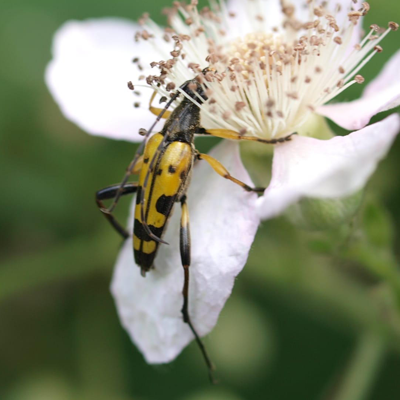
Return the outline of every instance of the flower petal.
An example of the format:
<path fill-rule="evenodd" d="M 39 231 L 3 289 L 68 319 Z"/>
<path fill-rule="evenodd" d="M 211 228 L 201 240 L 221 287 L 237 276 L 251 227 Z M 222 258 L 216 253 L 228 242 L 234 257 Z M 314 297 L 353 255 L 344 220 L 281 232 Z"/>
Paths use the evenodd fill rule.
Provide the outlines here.
<path fill-rule="evenodd" d="M 244 266 L 260 220 L 255 213 L 256 196 L 217 175 L 205 161 L 195 167 L 193 179 L 188 192 L 188 201 L 191 223 L 192 251 L 192 264 L 190 268 L 190 296 L 189 309 L 193 324 L 201 336 L 209 333 L 216 323 L 220 312 L 231 292 L 235 278 Z M 118 258 L 111 288 L 123 326 L 149 363 L 164 363 L 172 361 L 193 338 L 191 331 L 181 317 L 183 276 L 179 250 L 179 228 L 180 210 L 176 209 L 169 223 L 165 239 L 170 245 L 162 245 L 155 261 L 155 269 L 148 273 L 145 279 L 140 276 L 140 269 L 134 265 L 131 241 L 126 242 Z M 224 142 L 218 145 L 211 154 L 223 163 L 235 177 L 251 184 L 250 179 L 240 160 L 237 143 Z"/>
<path fill-rule="evenodd" d="M 140 128 L 148 128 L 154 120 L 154 116 L 147 110 L 152 90 L 148 89 L 140 90 L 141 96 L 135 95 L 127 86 L 128 80 L 138 84 L 138 77 L 145 74 L 150 70 L 149 63 L 157 57 L 150 44 L 141 42 L 137 44 L 134 40 L 134 34 L 139 29 L 137 25 L 126 20 L 116 19 L 104 19 L 67 22 L 56 32 L 53 43 L 53 58 L 46 70 L 45 79 L 51 93 L 66 117 L 91 134 L 132 141 L 140 141 L 141 137 L 137 134 Z M 131 60 L 136 57 L 140 57 L 140 61 L 145 70 L 140 72 Z M 134 107 L 134 103 L 140 104 L 139 108 Z"/>
<path fill-rule="evenodd" d="M 293 137 L 293 141 L 276 146 L 274 155 L 272 180 L 263 197 L 258 198 L 257 208 L 262 219 L 267 219 L 282 213 L 291 204 L 303 197 L 326 198 L 338 198 L 350 195 L 363 187 L 376 168 L 379 161 L 384 158 L 400 129 L 400 117 L 396 113 L 382 121 L 350 134 L 344 137 L 336 137 L 327 141 L 304 137 Z"/>
<path fill-rule="evenodd" d="M 323 106 L 318 109 L 319 113 L 329 118 L 339 125 L 346 129 L 351 130 L 360 129 L 368 124 L 371 118 L 376 114 L 391 109 L 400 105 L 400 75 L 398 72 L 400 61 L 400 51 L 398 51 L 388 62 L 380 73 L 365 89 L 361 99 L 350 102 L 345 102 Z"/>

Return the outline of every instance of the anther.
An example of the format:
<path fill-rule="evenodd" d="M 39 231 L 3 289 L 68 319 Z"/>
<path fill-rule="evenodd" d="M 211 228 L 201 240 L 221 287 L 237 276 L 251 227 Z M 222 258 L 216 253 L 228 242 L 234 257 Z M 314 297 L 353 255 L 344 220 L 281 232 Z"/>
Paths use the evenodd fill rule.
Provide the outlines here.
<path fill-rule="evenodd" d="M 393 31 L 397 31 L 399 27 L 399 24 L 395 22 L 391 21 L 388 25 L 391 30 Z"/>
<path fill-rule="evenodd" d="M 365 78 L 361 75 L 356 75 L 354 79 L 358 84 L 361 84 L 365 82 Z"/>
<path fill-rule="evenodd" d="M 313 105 L 309 104 L 308 106 L 307 104 L 307 107 L 311 112 L 315 112 L 316 110 L 316 109 Z"/>
<path fill-rule="evenodd" d="M 341 45 L 343 41 L 342 42 L 342 38 L 337 36 L 338 37 L 336 37 L 333 39 L 335 43 Z"/>
<path fill-rule="evenodd" d="M 197 89 L 198 85 L 195 83 L 193 82 L 189 84 L 188 87 L 191 91 L 195 91 Z"/>
<path fill-rule="evenodd" d="M 225 120 L 228 120 L 231 116 L 231 112 L 227 110 L 228 111 L 226 111 L 222 114 L 222 118 Z"/>
<path fill-rule="evenodd" d="M 133 91 L 134 90 L 134 86 L 132 82 L 130 80 L 127 84 L 128 88 Z"/>
<path fill-rule="evenodd" d="M 319 7 L 315 7 L 314 10 L 314 15 L 318 17 L 322 17 L 324 12 L 323 13 L 323 9 Z"/>
<path fill-rule="evenodd" d="M 366 2 L 362 3 L 363 10 L 362 8 L 363 16 L 365 16 L 370 10 L 370 4 L 367 2 Z"/>
<path fill-rule="evenodd" d="M 240 112 L 246 105 L 244 102 L 237 102 L 236 101 L 235 106 L 236 111 Z"/>
<path fill-rule="evenodd" d="M 341 29 L 339 27 L 336 23 L 332 23 L 331 22 L 330 27 L 334 29 L 335 32 L 337 32 Z"/>
<path fill-rule="evenodd" d="M 379 53 L 381 53 L 383 50 L 384 49 L 380 46 L 378 45 L 374 47 L 374 50 L 378 52 Z"/>
<path fill-rule="evenodd" d="M 288 92 L 286 93 L 288 97 L 294 100 L 298 100 L 299 97 L 297 93 L 295 92 Z"/>
<path fill-rule="evenodd" d="M 211 97 L 213 95 L 214 91 L 212 89 L 208 88 L 205 92 L 205 93 L 207 97 Z"/>
<path fill-rule="evenodd" d="M 175 89 L 176 87 L 175 83 L 171 82 L 169 82 L 166 87 L 166 89 L 168 92 Z"/>
<path fill-rule="evenodd" d="M 310 30 L 314 28 L 315 26 L 314 27 L 314 22 L 308 22 L 303 25 L 303 29 L 308 30 Z"/>
<path fill-rule="evenodd" d="M 360 11 L 352 11 L 348 13 L 349 18 L 359 17 L 363 16 L 363 13 Z"/>
<path fill-rule="evenodd" d="M 138 133 L 140 134 L 138 135 L 145 136 L 147 135 L 147 130 L 143 128 L 140 128 Z"/>
<path fill-rule="evenodd" d="M 266 107 L 269 108 L 271 108 L 275 106 L 275 101 L 271 99 L 269 99 L 266 103 Z"/>

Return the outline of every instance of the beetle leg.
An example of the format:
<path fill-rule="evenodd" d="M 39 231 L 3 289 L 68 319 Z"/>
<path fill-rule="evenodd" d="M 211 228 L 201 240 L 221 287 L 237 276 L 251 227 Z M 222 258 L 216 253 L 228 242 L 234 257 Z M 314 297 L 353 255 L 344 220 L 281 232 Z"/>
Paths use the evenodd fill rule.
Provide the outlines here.
<path fill-rule="evenodd" d="M 157 93 L 157 91 L 154 91 L 152 95 L 150 100 L 149 107 L 150 112 L 157 116 L 159 116 L 162 111 L 164 111 L 164 112 L 161 118 L 168 119 L 170 116 L 172 112 L 170 111 L 165 110 L 162 108 L 153 107 L 152 104 L 154 100 Z"/>
<path fill-rule="evenodd" d="M 112 213 L 108 211 L 103 202 L 103 200 L 113 199 L 120 188 L 120 185 L 113 185 L 100 190 L 96 192 L 96 202 L 99 208 L 102 213 L 118 233 L 125 239 L 129 238 L 129 234 L 123 226 L 117 221 Z M 131 194 L 137 191 L 138 183 L 127 183 L 123 188 L 121 195 L 126 195 Z"/>
<path fill-rule="evenodd" d="M 209 155 L 205 154 L 198 153 L 197 156 L 198 159 L 207 161 L 214 171 L 224 178 L 229 180 L 240 186 L 245 190 L 249 192 L 263 193 L 265 190 L 265 188 L 257 187 L 253 188 L 249 186 L 243 182 L 234 177 L 230 175 L 229 171 L 217 160 Z"/>
<path fill-rule="evenodd" d="M 184 322 L 188 324 L 202 353 L 207 366 L 210 380 L 212 383 L 216 383 L 213 374 L 214 367 L 209 357 L 204 344 L 195 329 L 191 321 L 188 310 L 189 300 L 189 270 L 191 259 L 191 242 L 190 237 L 189 214 L 186 199 L 186 194 L 181 199 L 181 211 L 182 209 L 180 225 L 180 251 L 182 264 L 184 271 L 184 284 L 182 293 L 183 295 L 183 306 L 181 311 L 182 313 Z"/>
<path fill-rule="evenodd" d="M 293 133 L 285 137 L 274 139 L 267 140 L 259 138 L 252 136 L 247 136 L 238 132 L 232 130 L 220 129 L 211 129 L 205 130 L 207 129 L 202 128 L 195 134 L 202 134 L 209 135 L 226 139 L 235 140 L 239 140 L 254 141 L 267 144 L 274 144 L 283 143 L 291 140 L 291 137 L 297 133 Z"/>

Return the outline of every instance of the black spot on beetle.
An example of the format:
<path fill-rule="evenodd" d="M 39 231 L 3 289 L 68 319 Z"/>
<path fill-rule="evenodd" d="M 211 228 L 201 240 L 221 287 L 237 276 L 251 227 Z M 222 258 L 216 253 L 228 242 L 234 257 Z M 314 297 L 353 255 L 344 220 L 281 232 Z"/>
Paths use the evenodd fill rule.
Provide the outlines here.
<path fill-rule="evenodd" d="M 159 170 L 158 168 L 157 175 L 161 176 L 160 175 L 162 174 L 163 170 L 160 168 Z"/>
<path fill-rule="evenodd" d="M 156 208 L 157 212 L 167 217 L 170 213 L 174 203 L 175 197 L 176 196 L 171 196 L 161 195 L 158 199 L 156 203 Z"/>
<path fill-rule="evenodd" d="M 153 240 L 149 237 L 142 224 L 138 219 L 135 219 L 134 226 L 134 233 L 137 237 L 140 240 L 147 241 L 151 241 Z M 158 228 L 151 225 L 148 225 L 148 226 L 150 230 L 155 236 L 160 237 L 161 237 L 162 234 L 165 226 Z"/>
<path fill-rule="evenodd" d="M 137 205 L 140 204 L 141 199 L 142 187 L 140 186 L 138 186 L 137 190 L 136 199 L 136 203 Z"/>
<path fill-rule="evenodd" d="M 169 165 L 168 171 L 170 174 L 174 174 L 176 172 L 176 168 L 172 165 Z"/>
<path fill-rule="evenodd" d="M 146 164 L 149 162 L 149 158 L 145 158 L 143 162 Z"/>

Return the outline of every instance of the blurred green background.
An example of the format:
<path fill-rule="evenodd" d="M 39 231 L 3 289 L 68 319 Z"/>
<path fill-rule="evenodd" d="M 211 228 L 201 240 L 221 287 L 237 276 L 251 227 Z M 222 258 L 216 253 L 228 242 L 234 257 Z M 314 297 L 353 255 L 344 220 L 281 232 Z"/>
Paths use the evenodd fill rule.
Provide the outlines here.
<path fill-rule="evenodd" d="M 400 347 L 398 255 L 400 222 L 399 140 L 368 186 L 360 213 L 351 223 L 322 233 L 310 233 L 299 230 L 283 218 L 263 223 L 253 247 L 248 264 L 237 280 L 233 295 L 222 313 L 217 327 L 206 339 L 221 382 L 216 388 L 209 385 L 203 363 L 195 344 L 190 345 L 174 363 L 160 367 L 148 366 L 120 326 L 108 288 L 120 240 L 99 215 L 94 203 L 94 191 L 119 180 L 135 149 L 135 145 L 89 136 L 64 118 L 45 87 L 43 76 L 50 54 L 52 35 L 65 20 L 109 16 L 135 19 L 148 10 L 156 21 L 162 22 L 161 8 L 168 5 L 166 0 L 135 1 L 129 0 L 99 1 L 89 0 L 2 0 L 0 4 L 0 172 L 1 176 L 0 221 L 0 400 L 62 400 L 77 399 L 148 400 L 153 399 L 203 400 L 288 399 L 383 400 L 400 398 Z M 374 1 L 367 22 L 386 26 L 389 20 L 400 20 L 400 3 L 394 0 Z M 361 73 L 370 80 L 399 47 L 400 35 L 397 31 L 382 42 L 384 49 Z M 358 85 L 342 95 L 344 99 L 355 98 L 363 89 Z M 206 151 L 216 142 L 211 139 L 197 143 L 201 151 Z M 124 200 L 120 209 L 120 217 L 125 218 L 129 200 Z"/>

